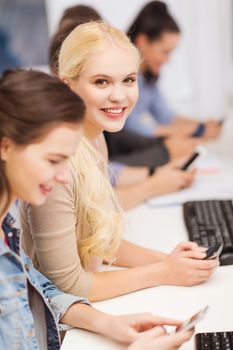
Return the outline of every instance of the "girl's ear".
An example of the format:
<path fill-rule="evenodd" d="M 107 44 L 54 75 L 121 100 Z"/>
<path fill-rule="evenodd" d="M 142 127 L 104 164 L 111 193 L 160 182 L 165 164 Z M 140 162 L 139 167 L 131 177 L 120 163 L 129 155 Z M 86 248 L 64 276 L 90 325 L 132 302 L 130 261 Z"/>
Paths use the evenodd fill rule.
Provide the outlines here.
<path fill-rule="evenodd" d="M 64 83 L 68 85 L 70 85 L 69 79 L 68 78 L 64 76 L 60 76 L 60 80 Z"/>
<path fill-rule="evenodd" d="M 146 35 L 144 34 L 139 34 L 136 39 L 136 45 L 139 49 L 143 49 L 148 43 L 149 41 Z"/>
<path fill-rule="evenodd" d="M 13 144 L 12 140 L 7 137 L 3 137 L 0 144 L 0 157 L 2 161 L 6 161 L 8 157 L 8 155 L 10 152 L 12 148 Z"/>

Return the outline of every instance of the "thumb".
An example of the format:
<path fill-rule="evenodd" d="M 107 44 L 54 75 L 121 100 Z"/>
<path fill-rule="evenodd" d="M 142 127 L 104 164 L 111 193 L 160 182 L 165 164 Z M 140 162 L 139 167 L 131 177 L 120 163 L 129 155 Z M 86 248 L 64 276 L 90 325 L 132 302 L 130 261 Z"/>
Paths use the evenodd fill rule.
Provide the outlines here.
<path fill-rule="evenodd" d="M 143 339 L 148 340 L 155 338 L 153 337 L 158 337 L 166 334 L 166 332 L 165 328 L 160 326 L 157 326 L 153 328 L 144 332 L 141 332 L 140 334 L 140 338 L 144 337 L 143 338 Z"/>
<path fill-rule="evenodd" d="M 183 242 L 176 246 L 176 249 L 175 247 L 174 252 L 178 253 L 179 252 L 191 250 L 197 250 L 198 248 L 198 247 L 197 243 L 193 242 Z"/>

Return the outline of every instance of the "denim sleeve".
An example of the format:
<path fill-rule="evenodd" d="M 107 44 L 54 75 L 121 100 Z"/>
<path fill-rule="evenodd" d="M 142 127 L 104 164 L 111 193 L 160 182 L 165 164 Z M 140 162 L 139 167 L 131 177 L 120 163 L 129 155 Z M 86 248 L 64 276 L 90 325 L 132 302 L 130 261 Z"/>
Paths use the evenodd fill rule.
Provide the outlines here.
<path fill-rule="evenodd" d="M 73 328 L 73 327 L 66 324 L 59 323 L 64 314 L 66 313 L 70 306 L 77 302 L 82 303 L 89 305 L 91 305 L 90 304 L 87 299 L 79 297 L 66 293 L 60 293 L 60 294 L 56 296 L 49 300 L 50 305 L 54 315 L 56 322 L 58 325 L 59 331 L 64 331 Z"/>
<path fill-rule="evenodd" d="M 21 256 L 24 262 L 25 272 L 31 283 L 39 292 L 43 296 L 44 300 L 48 303 L 51 309 L 58 325 L 60 320 L 72 304 L 79 302 L 84 303 L 90 305 L 89 301 L 84 298 L 65 293 L 58 289 L 53 283 L 37 270 L 34 268 L 33 264 L 30 259 L 25 253 L 21 251 Z M 66 330 L 73 327 L 66 325 L 59 325 L 59 330 Z"/>
<path fill-rule="evenodd" d="M 154 85 L 154 90 L 153 99 L 151 99 L 151 103 L 149 107 L 149 110 L 154 120 L 159 124 L 168 124 L 172 123 L 175 117 L 175 112 L 170 109 L 160 91 L 158 87 Z"/>

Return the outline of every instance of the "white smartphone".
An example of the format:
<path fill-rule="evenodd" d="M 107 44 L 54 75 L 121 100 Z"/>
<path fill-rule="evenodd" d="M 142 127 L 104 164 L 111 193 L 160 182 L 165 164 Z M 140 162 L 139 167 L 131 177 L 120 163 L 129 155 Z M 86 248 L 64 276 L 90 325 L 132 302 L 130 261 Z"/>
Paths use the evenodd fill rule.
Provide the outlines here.
<path fill-rule="evenodd" d="M 204 317 L 209 307 L 210 306 L 205 306 L 205 307 L 200 310 L 200 311 L 195 314 L 190 318 L 183 322 L 183 324 L 181 326 L 177 327 L 176 332 L 183 330 L 191 330 L 196 324 L 197 323 Z"/>

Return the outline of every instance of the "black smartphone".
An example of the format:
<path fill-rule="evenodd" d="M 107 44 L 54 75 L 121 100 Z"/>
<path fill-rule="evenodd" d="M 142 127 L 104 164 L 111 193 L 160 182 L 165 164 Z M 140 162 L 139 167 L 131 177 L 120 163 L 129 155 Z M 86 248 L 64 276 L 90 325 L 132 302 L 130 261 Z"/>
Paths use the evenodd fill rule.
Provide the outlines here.
<path fill-rule="evenodd" d="M 218 243 L 210 247 L 206 250 L 206 256 L 207 257 L 203 258 L 208 260 L 218 258 L 221 253 L 223 248 L 223 244 Z"/>
<path fill-rule="evenodd" d="M 191 156 L 183 165 L 180 169 L 184 171 L 188 170 L 189 167 L 194 161 L 195 160 L 200 156 L 200 153 L 198 152 L 194 152 Z"/>
<path fill-rule="evenodd" d="M 188 319 L 182 323 L 182 325 L 176 328 L 176 332 L 183 330 L 190 330 L 194 328 L 196 324 L 197 323 L 204 317 L 209 307 L 210 306 L 206 306 L 203 308 L 198 312 Z"/>
<path fill-rule="evenodd" d="M 225 118 L 223 118 L 219 120 L 218 123 L 220 125 L 221 125 L 225 122 Z"/>

